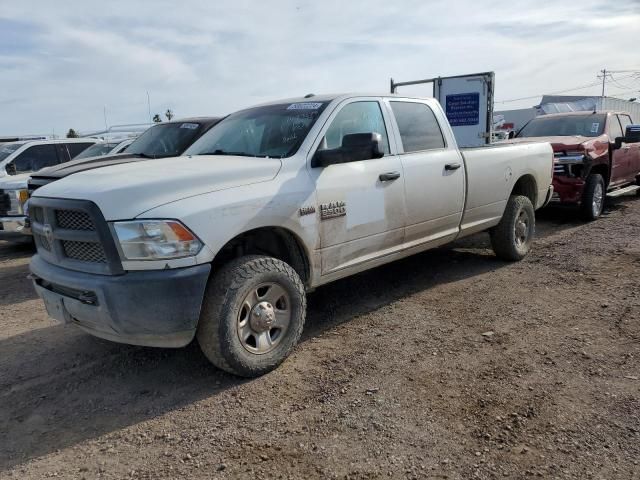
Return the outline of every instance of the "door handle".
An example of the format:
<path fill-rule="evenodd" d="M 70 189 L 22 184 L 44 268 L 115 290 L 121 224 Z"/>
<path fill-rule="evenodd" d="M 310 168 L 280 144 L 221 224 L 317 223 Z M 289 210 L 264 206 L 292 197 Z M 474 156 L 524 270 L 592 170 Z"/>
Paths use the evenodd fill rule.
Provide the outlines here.
<path fill-rule="evenodd" d="M 398 179 L 402 175 L 398 172 L 386 172 L 388 173 L 383 173 L 379 175 L 379 179 L 381 182 L 392 181 Z"/>
<path fill-rule="evenodd" d="M 460 163 L 450 163 L 445 165 L 445 170 L 448 171 L 453 171 L 458 169 L 462 166 L 461 165 Z"/>

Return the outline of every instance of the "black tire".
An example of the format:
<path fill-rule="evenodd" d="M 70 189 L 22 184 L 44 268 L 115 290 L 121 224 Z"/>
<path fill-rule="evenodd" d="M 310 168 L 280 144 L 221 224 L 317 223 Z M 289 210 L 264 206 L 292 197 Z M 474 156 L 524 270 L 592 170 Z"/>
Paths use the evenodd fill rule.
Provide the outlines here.
<path fill-rule="evenodd" d="M 304 286 L 298 274 L 287 264 L 277 259 L 265 256 L 252 255 L 238 258 L 226 265 L 212 277 L 206 291 L 197 332 L 197 340 L 205 356 L 217 367 L 230 373 L 244 377 L 254 377 L 262 375 L 276 368 L 290 353 L 299 341 L 304 325 L 306 313 L 306 298 Z M 253 292 L 258 292 L 260 285 L 277 284 L 286 293 L 290 311 L 290 321 L 275 347 L 266 353 L 253 353 L 248 350 L 247 341 L 242 342 L 240 338 L 239 321 L 248 297 Z M 255 309 L 249 309 L 249 317 Z M 257 335 L 254 340 L 257 348 Z"/>
<path fill-rule="evenodd" d="M 508 201 L 500 223 L 490 231 L 491 243 L 496 256 L 504 260 L 511 261 L 519 261 L 527 255 L 531 247 L 535 231 L 535 214 L 533 206 L 528 197 L 519 195 L 511 195 Z M 524 227 L 521 223 L 525 223 Z"/>
<path fill-rule="evenodd" d="M 599 174 L 590 174 L 586 181 L 580 207 L 581 217 L 587 221 L 593 221 L 601 216 L 604 206 L 604 201 L 606 192 L 604 178 Z"/>

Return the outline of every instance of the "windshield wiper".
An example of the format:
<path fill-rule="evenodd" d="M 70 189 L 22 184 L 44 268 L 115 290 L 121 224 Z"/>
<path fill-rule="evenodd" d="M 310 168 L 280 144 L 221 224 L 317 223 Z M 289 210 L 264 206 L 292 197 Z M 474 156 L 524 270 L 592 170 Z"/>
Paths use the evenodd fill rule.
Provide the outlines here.
<path fill-rule="evenodd" d="M 235 156 L 240 156 L 257 157 L 257 155 L 250 154 L 245 152 L 238 152 L 226 151 L 219 149 L 217 149 L 211 152 L 206 152 L 198 154 L 199 155 L 214 155 Z"/>

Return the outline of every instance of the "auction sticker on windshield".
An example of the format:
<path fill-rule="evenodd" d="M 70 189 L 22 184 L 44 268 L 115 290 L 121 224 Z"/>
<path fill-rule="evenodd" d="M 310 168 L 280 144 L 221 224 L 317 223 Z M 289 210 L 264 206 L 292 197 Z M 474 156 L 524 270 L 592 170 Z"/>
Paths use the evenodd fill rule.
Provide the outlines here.
<path fill-rule="evenodd" d="M 597 133 L 599 129 L 599 123 L 595 122 L 593 124 L 592 122 L 591 133 Z"/>
<path fill-rule="evenodd" d="M 195 129 L 197 129 L 199 125 L 195 123 L 184 123 L 182 124 L 181 124 L 180 128 Z"/>
<path fill-rule="evenodd" d="M 292 104 L 287 107 L 287 110 L 316 110 L 322 106 L 322 103 L 316 102 L 303 102 L 301 103 L 296 103 Z"/>

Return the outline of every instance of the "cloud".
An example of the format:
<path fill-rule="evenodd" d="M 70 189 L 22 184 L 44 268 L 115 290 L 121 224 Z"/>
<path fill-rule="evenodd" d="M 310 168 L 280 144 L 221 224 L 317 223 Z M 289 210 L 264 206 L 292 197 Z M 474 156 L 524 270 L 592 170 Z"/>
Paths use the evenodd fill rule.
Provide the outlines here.
<path fill-rule="evenodd" d="M 599 69 L 636 69 L 640 2 L 619 0 L 614 10 L 605 0 L 511 1 L 401 1 L 285 0 L 269 2 L 233 1 L 178 3 L 166 0 L 137 2 L 121 1 L 69 0 L 62 9 L 54 3 L 25 0 L 5 4 L 0 12 L 0 106 L 0 134 L 63 132 L 71 127 L 88 132 L 103 126 L 105 109 L 109 124 L 134 123 L 148 121 L 146 91 L 151 96 L 152 114 L 171 108 L 180 116 L 223 114 L 254 103 L 309 93 L 352 91 L 387 91 L 390 77 L 401 80 L 492 70 L 496 71 L 498 100 L 503 100 L 561 90 L 594 82 Z M 416 87 L 405 91 L 429 95 L 428 87 Z M 531 105 L 535 100 L 498 105 L 516 107 Z"/>

